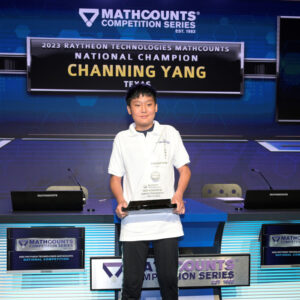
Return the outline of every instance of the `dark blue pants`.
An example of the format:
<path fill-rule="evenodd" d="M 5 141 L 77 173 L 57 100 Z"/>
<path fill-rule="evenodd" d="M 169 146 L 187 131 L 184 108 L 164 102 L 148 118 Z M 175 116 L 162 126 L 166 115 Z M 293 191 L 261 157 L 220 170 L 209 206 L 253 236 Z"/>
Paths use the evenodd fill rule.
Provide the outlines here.
<path fill-rule="evenodd" d="M 169 239 L 164 239 L 152 241 L 153 245 L 155 263 L 161 295 L 163 300 L 174 300 L 178 299 L 178 238 L 167 238 Z M 137 300 L 140 298 L 144 275 L 149 246 L 149 241 L 136 241 L 132 242 L 122 242 L 123 260 L 123 277 L 122 300 Z"/>

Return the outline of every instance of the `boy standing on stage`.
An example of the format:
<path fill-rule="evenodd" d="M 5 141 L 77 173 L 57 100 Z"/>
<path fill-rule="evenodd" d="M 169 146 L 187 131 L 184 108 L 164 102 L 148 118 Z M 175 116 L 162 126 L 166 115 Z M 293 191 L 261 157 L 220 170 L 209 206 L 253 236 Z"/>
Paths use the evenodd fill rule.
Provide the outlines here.
<path fill-rule="evenodd" d="M 129 89 L 126 98 L 128 112 L 132 117 L 134 121 L 127 130 L 119 132 L 115 138 L 108 171 L 111 176 L 110 187 L 118 203 L 116 213 L 121 220 L 121 228 L 120 241 L 122 242 L 123 270 L 122 300 L 133 299 L 140 299 L 148 250 L 149 242 L 153 243 L 155 262 L 161 294 L 163 300 L 178 300 L 178 237 L 184 235 L 179 215 L 185 213 L 183 194 L 187 187 L 191 174 L 188 164 L 190 163 L 189 157 L 177 130 L 171 126 L 158 124 L 154 119 L 157 111 L 156 92 L 151 86 L 139 84 Z M 157 212 L 146 214 L 129 215 L 122 211 L 122 207 L 126 207 L 130 201 L 143 200 L 163 199 L 172 198 L 171 202 L 177 204 L 177 208 L 172 212 Z M 175 192 L 174 188 L 174 167 L 179 171 L 178 185 Z"/>

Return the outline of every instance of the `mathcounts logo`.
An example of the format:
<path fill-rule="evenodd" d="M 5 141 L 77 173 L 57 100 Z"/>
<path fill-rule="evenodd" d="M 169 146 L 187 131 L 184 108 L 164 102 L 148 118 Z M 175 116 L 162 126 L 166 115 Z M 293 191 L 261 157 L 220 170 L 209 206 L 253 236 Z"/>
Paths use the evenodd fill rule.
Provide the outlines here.
<path fill-rule="evenodd" d="M 122 272 L 122 263 L 117 262 L 115 263 L 103 263 L 103 269 L 108 276 L 109 278 L 114 277 L 118 278 Z"/>
<path fill-rule="evenodd" d="M 25 249 L 28 243 L 28 240 L 27 239 L 25 240 L 20 239 L 18 240 L 19 246 L 23 249 L 24 247 Z"/>
<path fill-rule="evenodd" d="M 279 234 L 275 235 L 270 235 L 269 240 L 269 247 L 300 247 L 300 234 Z"/>
<path fill-rule="evenodd" d="M 278 243 L 280 240 L 280 236 L 272 236 L 272 240 L 274 243 Z"/>
<path fill-rule="evenodd" d="M 79 14 L 85 23 L 87 27 L 91 27 L 96 19 L 99 15 L 99 9 L 85 8 L 79 8 Z"/>
<path fill-rule="evenodd" d="M 110 9 L 104 8 L 100 9 L 90 8 L 79 8 L 79 14 L 87 27 L 91 27 L 99 15 L 100 21 L 97 20 L 103 28 L 134 28 L 157 29 L 170 29 L 175 31 L 175 33 L 196 33 L 196 24 L 197 18 L 200 14 L 200 11 L 162 10 L 154 9 L 156 10 L 124 9 Z"/>

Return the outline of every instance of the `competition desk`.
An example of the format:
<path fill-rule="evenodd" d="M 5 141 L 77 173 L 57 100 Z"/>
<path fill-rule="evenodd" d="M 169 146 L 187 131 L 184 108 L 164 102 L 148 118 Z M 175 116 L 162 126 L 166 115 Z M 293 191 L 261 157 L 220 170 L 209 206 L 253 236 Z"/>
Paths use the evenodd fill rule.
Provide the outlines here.
<path fill-rule="evenodd" d="M 119 222 L 113 214 L 115 200 L 104 199 L 100 202 L 89 199 L 87 204 L 82 212 L 68 212 L 14 213 L 2 206 L 0 217 L 0 263 L 0 294 L 4 294 L 12 298 L 16 295 L 20 298 L 40 297 L 40 292 L 48 299 L 58 299 L 54 297 L 58 293 L 67 294 L 74 299 L 81 299 L 85 297 L 91 299 L 115 299 L 115 291 L 90 291 L 89 259 L 95 256 L 112 256 L 119 255 L 118 230 Z M 262 224 L 287 223 L 300 223 L 300 210 L 251 210 L 241 209 L 242 203 L 227 203 L 214 199 L 186 199 L 186 213 L 182 218 L 185 234 L 179 243 L 181 254 L 218 254 L 251 253 L 251 265 L 250 286 L 213 288 L 208 288 L 193 290 L 180 290 L 180 294 L 193 299 L 213 300 L 220 299 L 265 299 L 267 294 L 268 299 L 300 299 L 300 268 L 270 269 L 260 269 L 260 232 Z M 6 273 L 6 229 L 10 227 L 30 227 L 32 226 L 76 226 L 85 227 L 85 238 L 85 271 L 77 273 L 63 273 L 17 274 Z M 150 299 L 158 299 L 154 291 Z M 149 298 L 146 294 L 143 299 Z"/>

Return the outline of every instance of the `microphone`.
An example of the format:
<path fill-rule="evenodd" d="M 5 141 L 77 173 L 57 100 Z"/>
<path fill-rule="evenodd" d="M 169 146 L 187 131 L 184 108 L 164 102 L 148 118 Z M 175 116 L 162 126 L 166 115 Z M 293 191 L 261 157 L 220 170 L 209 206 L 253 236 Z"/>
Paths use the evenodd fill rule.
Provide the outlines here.
<path fill-rule="evenodd" d="M 252 168 L 251 171 L 252 171 L 259 174 L 267 184 L 269 188 L 270 191 L 273 191 L 274 190 L 269 182 L 260 170 Z"/>
<path fill-rule="evenodd" d="M 77 178 L 74 173 L 71 169 L 72 168 L 68 168 L 67 171 L 71 173 L 72 178 L 79 187 L 82 192 L 84 200 L 86 199 L 86 196 L 84 192 L 81 184 L 80 183 L 77 179 Z"/>

